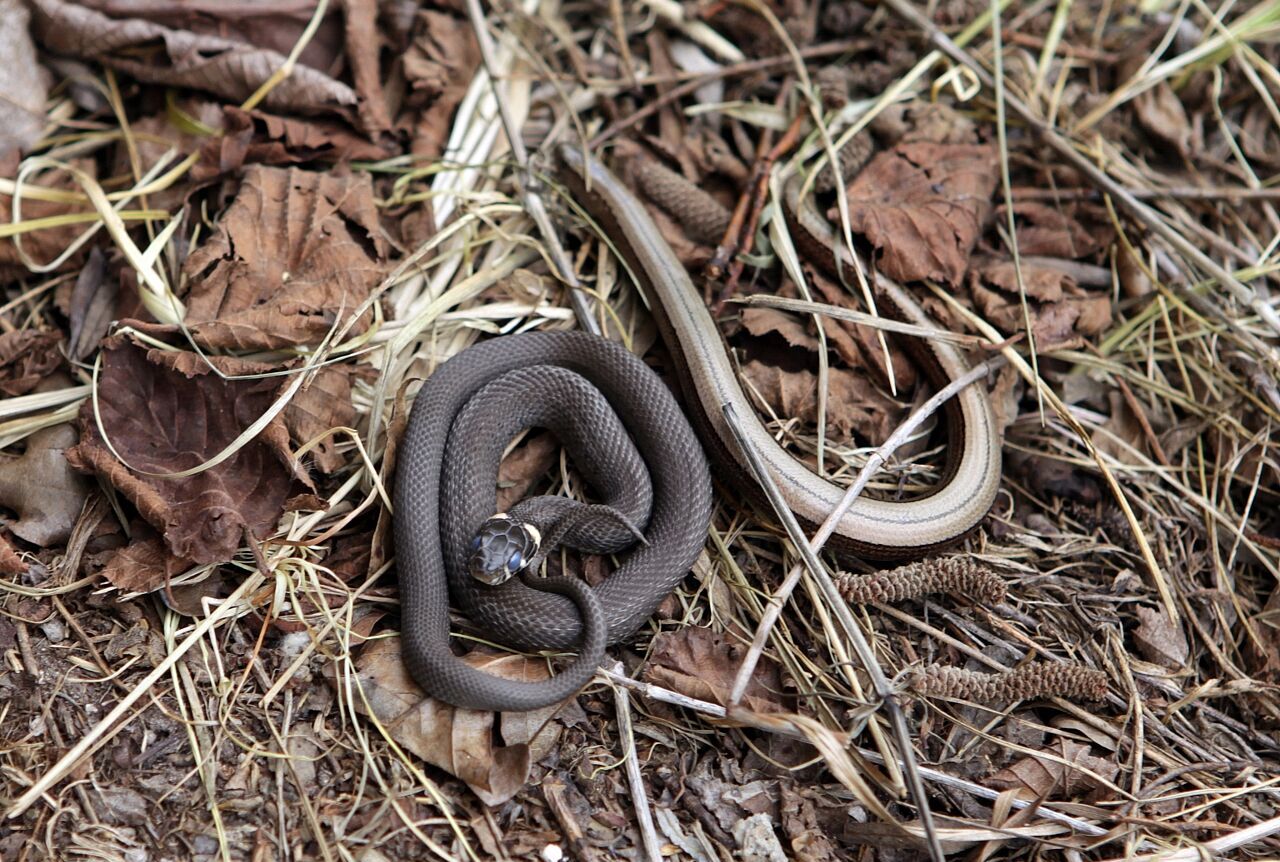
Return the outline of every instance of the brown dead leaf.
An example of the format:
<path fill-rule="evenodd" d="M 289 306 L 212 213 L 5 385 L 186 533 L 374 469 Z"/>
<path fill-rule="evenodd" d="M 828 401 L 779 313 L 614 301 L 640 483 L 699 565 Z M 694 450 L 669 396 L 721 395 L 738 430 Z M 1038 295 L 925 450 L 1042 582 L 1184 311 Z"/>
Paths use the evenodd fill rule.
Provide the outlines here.
<path fill-rule="evenodd" d="M 418 12 L 413 42 L 403 58 L 405 76 L 410 88 L 409 103 L 421 109 L 413 128 L 412 152 L 415 156 L 435 158 L 442 153 L 450 126 L 449 121 L 469 85 L 480 62 L 479 50 L 471 26 L 466 20 L 441 11 L 426 9 Z"/>
<path fill-rule="evenodd" d="M 1135 609 L 1140 622 L 1138 628 L 1132 632 L 1133 642 L 1141 655 L 1149 661 L 1172 670 L 1182 670 L 1186 668 L 1189 652 L 1189 647 L 1184 631 L 1161 610 L 1140 605 Z"/>
<path fill-rule="evenodd" d="M 5 94 L 0 101 L 0 158 L 12 153 L 23 153 L 40 138 L 46 121 L 45 106 L 47 91 L 45 79 L 46 74 L 37 61 L 35 49 L 28 29 L 29 15 L 21 0 L 0 0 L 0 56 L 5 59 L 0 65 L 0 93 Z"/>
<path fill-rule="evenodd" d="M 1191 125 L 1185 108 L 1169 83 L 1162 81 L 1155 86 L 1140 93 L 1133 99 L 1133 110 L 1139 124 L 1158 141 L 1172 147 L 1179 156 L 1185 157 L 1189 154 L 1192 134 Z"/>
<path fill-rule="evenodd" d="M 1061 760 L 1031 755 L 996 773 L 989 780 L 991 785 L 1000 790 L 1015 790 L 1023 799 L 1064 799 L 1076 796 L 1087 790 L 1104 786 L 1101 781 L 1110 781 L 1118 772 L 1118 767 L 1114 761 L 1098 757 L 1092 754 L 1089 746 L 1070 740 L 1063 740 L 1060 744 L 1047 749 L 1045 753 Z"/>
<path fill-rule="evenodd" d="M 762 336 L 771 333 L 779 334 L 790 346 L 805 349 L 815 353 L 819 347 L 818 339 L 809 332 L 806 326 L 796 315 L 777 309 L 765 307 L 749 307 L 743 309 L 741 318 L 743 326 L 753 335 Z"/>
<path fill-rule="evenodd" d="M 511 799 L 526 783 L 531 765 L 548 752 L 560 735 L 561 725 L 551 721 L 561 703 L 524 713 L 499 713 L 498 729 L 503 744 L 494 743 L 495 712 L 456 708 L 425 696 L 409 675 L 401 658 L 399 638 L 385 638 L 368 643 L 360 654 L 357 677 L 373 715 L 384 724 L 397 743 L 424 760 L 463 780 L 484 803 L 493 807 Z M 545 662 L 514 655 L 472 654 L 463 657 L 470 665 L 509 680 L 534 681 L 549 678 Z M 362 699 L 355 700 L 363 711 Z"/>
<path fill-rule="evenodd" d="M 1104 240 L 1097 230 L 1088 229 L 1064 207 L 1056 207 L 1033 201 L 1018 201 L 1014 208 L 1016 219 L 1016 237 L 1020 254 L 1070 259 L 1077 259 L 1096 254 L 1110 239 L 1108 235 Z M 996 218 L 1003 223 L 1005 209 L 1003 205 L 996 208 Z"/>
<path fill-rule="evenodd" d="M 506 511 L 526 496 L 533 484 L 543 477 L 555 462 L 559 447 L 553 434 L 543 432 L 533 435 L 504 457 L 500 465 L 497 486 L 497 511 Z"/>
<path fill-rule="evenodd" d="M 206 139 L 200 149 L 200 161 L 192 170 L 192 177 L 199 182 L 236 171 L 246 164 L 260 164 L 281 166 L 318 161 L 342 163 L 355 159 L 380 160 L 391 154 L 388 150 L 370 142 L 352 131 L 343 123 L 322 119 L 307 120 L 278 116 L 257 111 L 247 112 L 229 105 L 223 106 L 221 121 L 222 135 Z"/>
<path fill-rule="evenodd" d="M 801 789 L 792 789 L 785 784 L 779 784 L 781 825 L 788 839 L 792 857 L 800 862 L 824 862 L 840 858 L 833 842 L 819 822 L 814 804 Z"/>
<path fill-rule="evenodd" d="M 80 409 L 81 443 L 66 454 L 76 469 L 95 472 L 131 500 L 142 516 L 162 534 L 171 553 L 200 564 L 228 561 L 240 545 L 245 527 L 260 538 L 273 530 L 291 495 L 311 489 L 305 475 L 291 467 L 288 434 L 283 421 L 277 416 L 260 435 L 223 462 L 196 475 L 173 479 L 145 474 L 179 472 L 196 466 L 218 454 L 269 407 L 281 386 L 280 378 L 222 379 L 192 353 L 142 348 L 118 335 L 105 341 L 98 384 L 98 403 L 102 426 L 125 464 L 116 459 L 101 437 L 91 399 Z M 264 367 L 225 357 L 209 358 L 226 375 L 260 373 Z"/>
<path fill-rule="evenodd" d="M 61 339 L 58 333 L 29 329 L 21 329 L 0 334 L 0 393 L 12 397 L 29 393 L 44 379 L 63 363 L 58 347 Z"/>
<path fill-rule="evenodd" d="M 872 445 L 881 445 L 899 423 L 905 412 L 902 406 L 876 389 L 863 375 L 846 369 L 828 369 L 827 433 L 845 440 L 851 439 L 855 433 Z M 788 371 L 753 360 L 743 365 L 743 374 L 774 412 L 781 418 L 797 418 L 812 425 L 816 423 L 818 403 L 817 376 L 808 370 Z"/>
<path fill-rule="evenodd" d="M 233 102 L 244 102 L 286 62 L 284 54 L 223 37 L 170 28 L 141 18 L 112 18 L 93 9 L 63 0 L 29 0 L 32 16 L 32 31 L 39 43 L 50 52 L 96 61 L 145 83 L 205 90 Z M 263 103 L 267 108 L 312 114 L 326 113 L 350 116 L 359 101 L 354 89 L 309 65 L 299 64 L 270 90 Z"/>
<path fill-rule="evenodd" d="M 108 332 L 115 308 L 119 284 L 106 276 L 105 259 L 100 247 L 93 246 L 74 286 L 68 302 L 69 332 L 69 342 L 68 353 L 73 360 L 82 361 L 96 351 L 101 340 Z"/>
<path fill-rule="evenodd" d="M 391 122 L 387 107 L 379 65 L 380 43 L 377 27 L 378 5 L 377 0 L 344 0 L 342 6 L 344 15 L 346 56 L 351 66 L 354 87 L 360 99 L 358 108 L 361 126 L 372 138 L 390 129 Z"/>
<path fill-rule="evenodd" d="M 1111 303 L 1108 293 L 1083 289 L 1068 275 L 1057 269 L 1024 262 L 1022 266 L 1023 283 L 1028 297 L 1027 313 L 1030 317 L 1037 350 L 1050 350 L 1105 331 L 1111 324 Z M 989 259 L 978 260 L 970 271 L 969 286 L 976 307 L 989 321 L 1007 335 L 1025 330 L 1024 309 L 1018 297 L 1018 281 L 1013 261 Z"/>
<path fill-rule="evenodd" d="M 110 583 L 122 592 L 147 593 L 160 588 L 171 579 L 191 567 L 191 562 L 177 557 L 167 549 L 161 537 L 144 523 L 135 523 L 133 540 L 127 546 L 117 549 L 108 560 L 101 573 Z"/>
<path fill-rule="evenodd" d="M 211 349 L 270 349 L 318 343 L 339 319 L 347 320 L 367 298 L 384 273 L 388 249 L 381 235 L 369 175 L 347 176 L 253 166 L 247 170 L 238 195 L 220 221 L 218 232 L 189 256 L 183 269 L 193 285 L 187 297 L 187 321 L 197 342 Z M 352 333 L 364 331 L 373 316 L 367 310 Z"/>
<path fill-rule="evenodd" d="M 867 238 L 881 253 L 877 264 L 887 275 L 902 282 L 928 278 L 958 285 L 966 270 L 969 257 L 992 211 L 991 198 L 997 181 L 996 160 L 991 147 L 918 142 L 901 144 L 874 157 L 847 189 L 851 229 Z M 838 222 L 839 211 L 832 211 L 828 217 Z"/>
<path fill-rule="evenodd" d="M 17 537 L 41 547 L 61 545 L 69 536 L 90 489 L 90 484 L 67 464 L 66 451 L 77 443 L 76 429 L 72 423 L 62 423 L 34 432 L 27 438 L 26 451 L 20 457 L 0 459 L 0 505 L 17 513 L 19 520 L 6 525 Z"/>
<path fill-rule="evenodd" d="M 1100 430 L 1093 433 L 1092 440 L 1095 449 L 1103 454 L 1110 455 L 1125 464 L 1133 458 L 1129 450 L 1122 443 L 1143 452 L 1145 444 L 1145 437 L 1141 424 L 1120 391 L 1110 389 L 1108 396 L 1110 415 Z"/>
<path fill-rule="evenodd" d="M 707 628 L 688 627 L 674 631 L 663 632 L 655 638 L 649 660 L 644 671 L 644 678 L 651 683 L 677 691 L 691 697 L 724 705 L 728 703 L 734 680 L 747 650 L 745 646 Z M 763 713 L 784 711 L 784 697 L 779 669 L 771 660 L 764 658 L 757 665 L 743 695 L 742 703 L 754 711 Z"/>
<path fill-rule="evenodd" d="M 311 382 L 295 394 L 284 411 L 284 421 L 294 442 L 300 446 L 308 443 L 335 428 L 353 426 L 357 417 L 351 398 L 350 367 L 329 365 L 322 368 Z M 346 439 L 330 434 L 308 451 L 317 466 L 323 473 L 333 473 L 346 463 L 344 456 L 337 449 L 338 444 Z"/>

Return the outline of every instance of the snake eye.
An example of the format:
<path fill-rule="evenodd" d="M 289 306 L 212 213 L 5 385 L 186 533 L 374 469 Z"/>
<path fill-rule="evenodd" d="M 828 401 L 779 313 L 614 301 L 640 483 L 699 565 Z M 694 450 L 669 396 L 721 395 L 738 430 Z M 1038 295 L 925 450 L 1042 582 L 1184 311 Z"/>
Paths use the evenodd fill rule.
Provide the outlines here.
<path fill-rule="evenodd" d="M 478 550 L 481 546 L 482 542 L 482 538 L 480 535 L 476 535 L 472 540 L 470 544 L 470 549 L 474 551 Z"/>
<path fill-rule="evenodd" d="M 524 561 L 522 555 L 519 551 L 515 551 L 508 560 L 507 563 L 508 570 L 514 572 L 519 571 Z"/>

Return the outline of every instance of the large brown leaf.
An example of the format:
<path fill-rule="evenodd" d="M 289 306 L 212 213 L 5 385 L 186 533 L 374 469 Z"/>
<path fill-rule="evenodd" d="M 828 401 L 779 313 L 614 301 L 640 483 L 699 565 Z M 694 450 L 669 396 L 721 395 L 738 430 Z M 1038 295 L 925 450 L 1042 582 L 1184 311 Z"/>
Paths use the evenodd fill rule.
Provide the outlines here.
<path fill-rule="evenodd" d="M 480 61 L 479 49 L 470 25 L 464 19 L 434 10 L 419 11 L 414 41 L 404 56 L 404 74 L 411 89 L 410 102 L 423 108 L 415 124 L 412 152 L 417 156 L 436 157 L 442 153 L 454 110 L 462 99 Z"/>
<path fill-rule="evenodd" d="M 462 779 L 487 805 L 499 805 L 513 797 L 527 782 L 531 765 L 547 754 L 560 736 L 561 725 L 551 720 L 562 704 L 555 704 L 528 712 L 495 712 L 458 708 L 425 696 L 407 672 L 401 656 L 399 638 L 381 639 L 366 645 L 358 662 L 358 677 L 370 712 L 380 720 L 398 744 L 430 763 Z M 527 682 L 544 680 L 549 676 L 545 662 L 516 655 L 499 655 L 474 652 L 461 659 L 483 671 L 507 679 Z M 365 701 L 357 699 L 358 708 L 365 711 Z M 501 741 L 496 740 L 495 729 L 500 731 Z"/>
<path fill-rule="evenodd" d="M 881 153 L 861 171 L 847 190 L 851 230 L 864 236 L 880 251 L 879 266 L 888 276 L 904 282 L 928 278 L 957 284 L 964 275 L 970 255 L 992 211 L 991 199 L 998 178 L 996 154 L 991 147 L 920 142 L 903 144 Z M 837 211 L 828 215 L 837 221 Z"/>
<path fill-rule="evenodd" d="M 201 89 L 238 103 L 248 98 L 286 62 L 285 55 L 222 37 L 166 27 L 140 18 L 115 19 L 90 8 L 63 0 L 28 0 L 32 15 L 32 32 L 48 51 L 96 61 L 147 83 Z M 263 103 L 268 108 L 309 113 L 334 113 L 345 116 L 352 114 L 358 103 L 356 91 L 315 68 L 297 64 L 290 74 L 270 90 Z"/>
<path fill-rule="evenodd" d="M 198 343 L 214 349 L 272 349 L 319 342 L 340 317 L 345 320 L 363 303 L 384 274 L 387 249 L 379 228 L 370 180 L 366 174 L 344 176 L 252 166 L 236 198 L 221 219 L 218 232 L 188 258 L 184 268 L 193 285 L 187 298 L 187 321 Z M 362 331 L 373 316 L 367 311 L 354 331 Z"/>
<path fill-rule="evenodd" d="M 97 397 L 103 427 L 122 464 L 106 445 L 95 420 L 93 402 L 87 402 L 80 412 L 81 443 L 66 455 L 77 469 L 94 471 L 132 501 L 142 516 L 161 533 L 171 553 L 200 564 L 228 561 L 240 545 L 245 527 L 260 538 L 273 530 L 291 495 L 311 488 L 305 476 L 290 466 L 288 435 L 282 420 L 277 416 L 263 432 L 222 463 L 197 474 L 180 478 L 160 478 L 154 475 L 182 471 L 200 465 L 219 453 L 271 406 L 281 386 L 280 378 L 223 379 L 192 353 L 142 348 L 118 335 L 105 341 Z M 225 375 L 242 375 L 263 370 L 260 366 L 222 357 L 210 358 Z"/>

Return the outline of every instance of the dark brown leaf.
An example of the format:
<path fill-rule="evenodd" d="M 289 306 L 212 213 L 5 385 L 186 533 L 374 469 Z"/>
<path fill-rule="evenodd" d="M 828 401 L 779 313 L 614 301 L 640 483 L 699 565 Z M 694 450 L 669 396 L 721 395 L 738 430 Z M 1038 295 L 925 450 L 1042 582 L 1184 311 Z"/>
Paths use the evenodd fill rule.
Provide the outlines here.
<path fill-rule="evenodd" d="M 96 61 L 147 83 L 205 90 L 231 101 L 244 102 L 287 61 L 283 54 L 230 39 L 166 27 L 141 18 L 114 19 L 92 9 L 63 0 L 30 0 L 33 32 L 41 45 L 52 52 Z M 353 89 L 314 68 L 299 64 L 267 94 L 264 104 L 267 108 L 312 113 L 351 114 L 359 99 Z"/>
<path fill-rule="evenodd" d="M 118 336 L 105 341 L 97 392 L 101 423 L 122 462 L 108 449 L 98 430 L 92 400 L 80 411 L 81 443 L 66 454 L 78 469 L 96 472 L 132 501 L 142 516 L 162 534 L 172 554 L 201 564 L 228 561 L 240 545 L 245 527 L 260 538 L 274 529 L 290 495 L 310 489 L 304 475 L 291 468 L 288 437 L 283 421 L 277 416 L 262 433 L 220 464 L 195 475 L 178 478 L 161 478 L 147 473 L 165 474 L 197 467 L 222 451 L 270 406 L 281 386 L 280 378 L 226 379 L 212 372 L 201 358 L 179 351 L 146 350 Z M 262 372 L 262 367 L 221 356 L 209 358 L 227 376 Z"/>
<path fill-rule="evenodd" d="M 1017 221 L 1016 236 L 1019 250 L 1022 255 L 1034 255 L 1070 259 L 1076 259 L 1095 254 L 1103 247 L 1105 240 L 1087 228 L 1076 218 L 1062 208 L 1031 201 L 1018 201 L 1014 209 Z M 999 206 L 996 211 L 996 219 L 1006 219 L 1004 206 Z"/>
<path fill-rule="evenodd" d="M 436 158 L 442 153 L 453 113 L 469 85 L 480 62 L 479 50 L 470 23 L 441 11 L 421 10 L 418 15 L 414 41 L 404 56 L 404 73 L 410 88 L 410 103 L 423 107 L 414 127 L 412 150 L 415 156 Z"/>
<path fill-rule="evenodd" d="M 160 588 L 169 580 L 189 568 L 191 563 L 175 556 L 167 549 L 161 537 L 144 524 L 142 529 L 135 529 L 133 541 L 128 545 L 115 551 L 100 573 L 114 586 L 123 592 L 147 593 Z"/>
<path fill-rule="evenodd" d="M 698 699 L 727 705 L 737 672 L 747 651 L 746 645 L 706 628 L 689 627 L 680 630 L 661 633 L 654 641 L 649 662 L 644 669 L 644 678 L 650 682 Z M 748 683 L 742 699 L 742 704 L 757 712 L 779 712 L 784 710 L 784 695 L 777 666 L 765 657 L 757 665 Z"/>
<path fill-rule="evenodd" d="M 69 224 L 24 233 L 10 238 L 0 239 L 0 275 L 17 272 L 26 273 L 27 265 L 17 249 L 19 244 L 29 260 L 38 266 L 50 263 L 62 254 L 84 229 L 83 224 Z M 83 211 L 84 205 L 72 202 L 42 200 L 35 198 L 23 198 L 20 207 L 21 220 L 32 220 Z M 73 179 L 64 171 L 51 171 L 39 175 L 38 180 L 41 185 L 57 190 L 80 191 Z M 7 156 L 0 156 L 0 176 L 11 178 L 16 177 L 19 161 L 16 151 Z M 0 224 L 16 221 L 13 215 L 13 197 L 0 194 Z M 92 177 L 97 175 L 93 159 L 75 159 L 69 164 Z M 76 261 L 74 254 L 70 260 Z"/>
<path fill-rule="evenodd" d="M 796 315 L 777 309 L 765 307 L 748 307 L 742 311 L 742 324 L 752 335 L 761 336 L 770 333 L 775 333 L 781 336 L 790 346 L 802 348 L 815 353 L 820 345 L 817 338 L 809 332 L 806 326 Z"/>
<path fill-rule="evenodd" d="M 101 250 L 97 245 L 91 249 L 85 264 L 76 281 L 70 300 L 69 318 L 70 332 L 68 352 L 73 360 L 82 361 L 96 351 L 101 340 L 109 329 L 116 303 L 118 285 L 115 279 L 106 279 L 105 260 Z"/>
<path fill-rule="evenodd" d="M 901 405 L 881 393 L 863 374 L 833 368 L 828 370 L 827 431 L 843 440 L 851 439 L 855 433 L 873 445 L 881 445 L 906 413 Z M 810 424 L 816 424 L 818 404 L 817 376 L 808 370 L 788 371 L 753 360 L 743 366 L 743 374 L 779 417 L 799 419 Z"/>
<path fill-rule="evenodd" d="M 1101 786 L 1099 780 L 1108 781 L 1118 773 L 1116 762 L 1093 756 L 1089 746 L 1068 739 L 1045 751 L 1046 757 L 1030 755 L 1018 761 L 1008 768 L 994 774 L 989 780 L 991 785 L 1002 790 L 1016 790 L 1023 799 L 1067 799 L 1087 789 Z"/>
<path fill-rule="evenodd" d="M 984 146 L 951 145 L 921 142 L 902 144 L 873 158 L 847 189 L 851 227 L 882 251 L 878 265 L 887 275 L 902 282 L 928 278 L 958 284 L 963 277 L 972 251 L 992 210 L 991 197 L 998 179 L 994 149 Z M 839 211 L 832 211 L 828 217 L 838 222 Z"/>
<path fill-rule="evenodd" d="M 1140 125 L 1160 142 L 1169 146 L 1180 156 L 1185 157 L 1189 154 L 1192 134 L 1191 126 L 1186 110 L 1169 83 L 1162 81 L 1157 85 L 1138 94 L 1133 101 L 1133 110 Z"/>
<path fill-rule="evenodd" d="M 341 122 L 322 119 L 307 120 L 272 115 L 258 111 L 246 112 L 234 106 L 224 106 L 221 122 L 223 135 L 205 140 L 200 150 L 201 160 L 192 170 L 193 179 L 204 181 L 239 170 L 244 164 L 289 165 L 316 161 L 343 162 L 355 159 L 379 160 L 391 155 L 389 151 L 364 139 Z"/>
<path fill-rule="evenodd" d="M 187 298 L 187 321 L 196 340 L 213 349 L 268 349 L 318 343 L 339 319 L 348 320 L 384 275 L 386 252 L 368 175 L 348 176 L 254 166 L 248 169 L 238 195 L 221 220 L 218 232 L 188 258 L 184 270 L 194 284 Z M 367 310 L 352 332 L 362 332 L 373 316 Z"/>
<path fill-rule="evenodd" d="M 361 126 L 372 138 L 391 127 L 379 66 L 380 43 L 377 28 L 378 5 L 376 0 L 346 0 L 342 3 L 344 14 L 346 55 L 351 66 L 355 89 L 360 99 L 358 108 Z"/>
<path fill-rule="evenodd" d="M 30 329 L 21 329 L 0 334 L 0 393 L 11 397 L 29 393 L 46 377 L 62 365 L 62 357 L 58 348 L 60 337 L 57 333 Z"/>

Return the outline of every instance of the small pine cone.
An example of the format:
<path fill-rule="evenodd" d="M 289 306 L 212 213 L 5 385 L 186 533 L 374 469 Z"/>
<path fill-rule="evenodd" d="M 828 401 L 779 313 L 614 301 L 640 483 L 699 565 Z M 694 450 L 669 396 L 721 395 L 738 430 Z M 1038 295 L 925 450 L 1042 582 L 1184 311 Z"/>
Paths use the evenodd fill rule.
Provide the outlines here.
<path fill-rule="evenodd" d="M 846 185 L 852 181 L 870 159 L 874 150 L 874 143 L 871 135 L 864 130 L 845 143 L 836 153 L 840 167 L 840 178 Z M 834 191 L 837 181 L 837 174 L 832 169 L 831 163 L 827 160 L 823 165 L 814 183 L 815 192 L 824 193 Z"/>
<path fill-rule="evenodd" d="M 950 557 L 926 560 L 908 564 L 889 571 L 862 575 L 843 573 L 836 578 L 836 586 L 846 601 L 855 604 L 878 603 L 893 603 L 921 597 L 928 594 L 941 593 L 959 597 L 966 597 L 996 605 L 1006 597 L 1006 586 L 1003 579 L 994 572 L 966 557 Z"/>
<path fill-rule="evenodd" d="M 731 219 L 730 211 L 703 189 L 651 158 L 637 158 L 633 168 L 633 174 L 638 185 L 646 197 L 665 212 L 669 214 L 688 232 L 690 237 L 704 245 L 716 246 L 722 241 Z"/>
<path fill-rule="evenodd" d="M 930 665 L 916 672 L 911 687 L 920 695 L 968 700 L 983 704 L 1050 697 L 1061 697 L 1073 700 L 1101 701 L 1108 691 L 1106 675 L 1102 671 L 1065 663 L 1041 662 L 1022 666 L 1012 671 L 988 674 L 952 667 Z"/>

